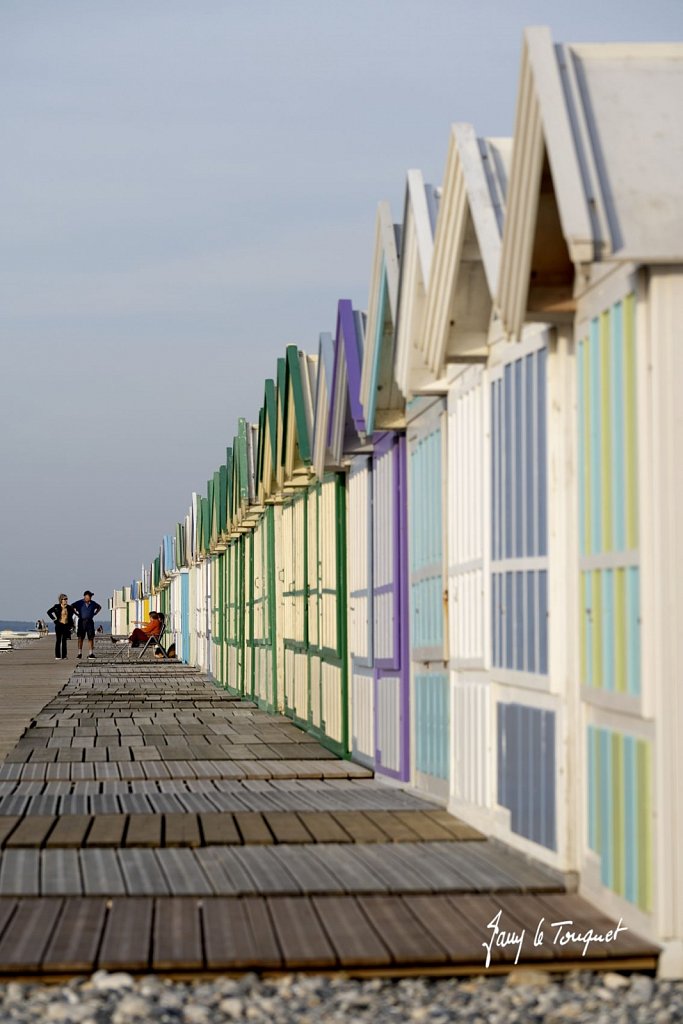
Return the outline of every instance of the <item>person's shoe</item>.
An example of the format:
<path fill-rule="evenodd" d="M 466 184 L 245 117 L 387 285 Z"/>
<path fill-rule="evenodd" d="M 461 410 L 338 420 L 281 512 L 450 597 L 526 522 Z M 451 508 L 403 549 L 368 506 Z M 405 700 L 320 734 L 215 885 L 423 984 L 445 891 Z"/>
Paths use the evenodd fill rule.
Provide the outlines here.
<path fill-rule="evenodd" d="M 82 658 L 82 654 L 80 651 L 76 656 L 77 659 L 81 659 Z"/>
<path fill-rule="evenodd" d="M 88 656 L 87 660 L 95 660 L 95 656 L 94 653 L 90 653 Z"/>
<path fill-rule="evenodd" d="M 63 659 L 59 656 L 55 656 L 55 660 L 61 660 Z"/>

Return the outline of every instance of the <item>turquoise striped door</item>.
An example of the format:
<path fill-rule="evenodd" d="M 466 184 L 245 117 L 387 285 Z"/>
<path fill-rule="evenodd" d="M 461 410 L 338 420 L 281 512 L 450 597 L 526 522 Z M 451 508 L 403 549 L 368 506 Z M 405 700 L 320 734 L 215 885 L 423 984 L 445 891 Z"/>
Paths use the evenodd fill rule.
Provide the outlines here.
<path fill-rule="evenodd" d="M 444 553 L 443 467 L 445 440 L 445 403 L 438 399 L 412 420 L 408 433 L 409 502 L 410 621 L 414 738 L 414 768 L 419 784 L 428 791 L 440 796 L 447 795 L 450 765 L 451 723 L 448 673 L 443 669 L 446 656 L 445 643 L 446 592 Z"/>

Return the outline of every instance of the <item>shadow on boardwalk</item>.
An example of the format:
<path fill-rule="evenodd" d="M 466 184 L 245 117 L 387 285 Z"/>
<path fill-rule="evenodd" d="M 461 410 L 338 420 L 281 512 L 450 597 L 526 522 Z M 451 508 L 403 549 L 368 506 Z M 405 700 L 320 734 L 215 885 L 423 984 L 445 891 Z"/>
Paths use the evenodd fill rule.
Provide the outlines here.
<path fill-rule="evenodd" d="M 198 671 L 176 664 L 100 660 L 79 665 L 64 688 L 41 710 L 0 769 L 0 972 L 13 975 L 85 973 L 99 968 L 145 972 L 343 970 L 353 973 L 464 973 L 484 969 L 489 922 L 502 910 L 501 925 L 525 935 L 517 962 L 556 969 L 578 966 L 652 968 L 657 949 L 625 930 L 614 941 L 591 947 L 584 958 L 582 944 L 532 944 L 538 921 L 573 920 L 579 930 L 606 931 L 615 925 L 565 888 L 561 877 L 484 838 L 480 833 L 411 793 L 374 780 L 366 768 L 338 759 L 290 722 L 218 690 Z M 511 969 L 519 946 L 492 947 L 490 971 Z"/>

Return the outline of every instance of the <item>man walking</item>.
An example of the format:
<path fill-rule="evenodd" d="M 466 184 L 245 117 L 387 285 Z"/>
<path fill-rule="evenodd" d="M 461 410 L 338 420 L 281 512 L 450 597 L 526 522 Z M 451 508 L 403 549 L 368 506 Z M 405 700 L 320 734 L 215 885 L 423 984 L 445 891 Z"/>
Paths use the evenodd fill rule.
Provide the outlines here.
<path fill-rule="evenodd" d="M 94 595 L 91 591 L 85 590 L 82 600 L 74 602 L 73 607 L 78 616 L 77 636 L 78 642 L 78 650 L 77 659 L 81 659 L 84 639 L 88 637 L 90 652 L 87 659 L 94 659 L 94 637 L 95 633 L 94 618 L 101 610 L 101 606 L 92 600 Z"/>

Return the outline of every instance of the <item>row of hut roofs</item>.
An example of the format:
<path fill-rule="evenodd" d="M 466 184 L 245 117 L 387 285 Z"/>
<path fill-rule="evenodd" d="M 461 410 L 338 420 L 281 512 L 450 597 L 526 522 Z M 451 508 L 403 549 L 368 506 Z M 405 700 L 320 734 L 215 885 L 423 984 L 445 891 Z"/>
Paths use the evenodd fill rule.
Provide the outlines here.
<path fill-rule="evenodd" d="M 676 536 L 683 513 L 682 463 L 683 321 L 683 45 L 554 45 L 548 30 L 534 27 L 524 37 L 514 139 L 478 138 L 470 124 L 453 126 L 442 188 L 432 188 L 417 170 L 408 173 L 402 224 L 395 224 L 386 203 L 379 204 L 367 314 L 340 300 L 335 335 L 322 334 L 314 356 L 289 345 L 266 386 L 257 424 L 241 419 L 225 460 L 141 579 L 113 595 L 114 632 L 155 606 L 167 613 L 180 656 L 210 672 L 220 684 L 290 716 L 334 749 L 440 800 L 474 825 L 561 870 L 577 872 L 582 893 L 663 945 L 662 971 L 683 975 L 683 647 L 683 549 Z"/>

